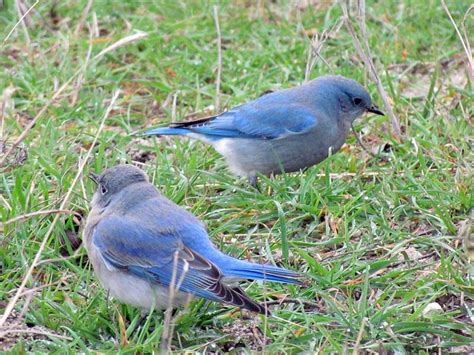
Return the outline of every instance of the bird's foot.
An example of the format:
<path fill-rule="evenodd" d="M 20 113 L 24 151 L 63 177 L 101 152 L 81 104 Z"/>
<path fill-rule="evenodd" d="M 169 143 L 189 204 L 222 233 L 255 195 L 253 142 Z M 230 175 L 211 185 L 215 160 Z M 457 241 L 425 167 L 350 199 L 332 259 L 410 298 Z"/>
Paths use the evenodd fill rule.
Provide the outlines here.
<path fill-rule="evenodd" d="M 259 187 L 258 184 L 258 180 L 256 175 L 251 175 L 249 176 L 248 177 L 248 182 L 251 186 L 255 188 L 260 192 L 261 192 Z"/>

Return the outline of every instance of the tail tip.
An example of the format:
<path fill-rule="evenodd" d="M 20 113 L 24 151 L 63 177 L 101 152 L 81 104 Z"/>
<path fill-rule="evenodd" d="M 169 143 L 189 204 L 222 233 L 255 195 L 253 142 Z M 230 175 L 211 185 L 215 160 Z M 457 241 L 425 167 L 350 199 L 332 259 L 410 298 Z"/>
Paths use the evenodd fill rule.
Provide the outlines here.
<path fill-rule="evenodd" d="M 155 129 L 150 129 L 143 132 L 136 134 L 141 137 L 148 136 L 158 136 L 158 137 L 163 135 L 159 128 L 153 128 Z"/>
<path fill-rule="evenodd" d="M 273 315 L 272 314 L 267 304 L 263 303 L 264 304 L 258 303 L 256 303 L 250 307 L 246 308 L 256 313 L 258 313 L 268 317 L 269 316 Z"/>

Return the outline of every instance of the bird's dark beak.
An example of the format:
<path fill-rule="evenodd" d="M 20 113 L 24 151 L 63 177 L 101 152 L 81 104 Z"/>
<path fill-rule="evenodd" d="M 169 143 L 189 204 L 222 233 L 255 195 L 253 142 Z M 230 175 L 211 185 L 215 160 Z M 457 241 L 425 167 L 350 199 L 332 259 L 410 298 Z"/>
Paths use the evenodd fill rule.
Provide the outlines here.
<path fill-rule="evenodd" d="M 89 177 L 94 183 L 99 184 L 99 175 L 96 174 L 92 172 L 90 172 L 89 175 Z"/>
<path fill-rule="evenodd" d="M 371 107 L 367 109 L 367 111 L 375 114 L 384 116 L 384 114 L 377 106 L 373 105 Z"/>

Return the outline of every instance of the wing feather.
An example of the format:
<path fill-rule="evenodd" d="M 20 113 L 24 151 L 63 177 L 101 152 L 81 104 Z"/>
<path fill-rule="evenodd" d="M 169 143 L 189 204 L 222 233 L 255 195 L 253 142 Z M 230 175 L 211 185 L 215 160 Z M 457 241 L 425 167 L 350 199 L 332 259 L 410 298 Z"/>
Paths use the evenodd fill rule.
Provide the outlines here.
<path fill-rule="evenodd" d="M 227 303 L 261 313 L 268 313 L 264 307 L 251 299 L 242 292 L 225 284 L 221 270 L 213 263 L 195 251 L 189 248 L 177 237 L 172 228 L 157 230 L 148 230 L 144 226 L 130 221 L 125 218 L 107 217 L 100 222 L 93 231 L 93 242 L 105 263 L 119 269 L 126 270 L 134 275 L 165 286 L 170 286 L 174 270 L 176 275 L 175 282 L 182 281 L 179 285 L 179 290 L 212 300 Z"/>

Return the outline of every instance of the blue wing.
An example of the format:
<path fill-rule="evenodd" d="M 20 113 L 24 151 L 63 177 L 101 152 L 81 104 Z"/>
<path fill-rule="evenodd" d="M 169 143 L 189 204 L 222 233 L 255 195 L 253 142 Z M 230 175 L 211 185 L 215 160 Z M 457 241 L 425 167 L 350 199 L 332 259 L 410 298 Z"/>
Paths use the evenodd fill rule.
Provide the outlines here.
<path fill-rule="evenodd" d="M 300 104 L 293 104 L 283 105 L 250 103 L 238 107 L 214 117 L 210 117 L 189 122 L 178 123 L 174 123 L 168 127 L 163 127 L 150 130 L 144 133 L 146 135 L 179 135 L 193 133 L 201 134 L 211 138 L 228 137 L 254 138 L 265 139 L 277 139 L 286 137 L 290 135 L 302 134 L 317 126 L 317 118 L 315 113 L 306 107 Z"/>
<path fill-rule="evenodd" d="M 207 299 L 228 303 L 265 314 L 265 308 L 249 298 L 239 289 L 226 286 L 222 281 L 222 274 L 217 266 L 196 252 L 185 246 L 177 236 L 181 232 L 170 226 L 164 229 L 154 228 L 147 228 L 140 224 L 134 223 L 126 218 L 106 217 L 94 229 L 92 237 L 93 242 L 100 254 L 107 267 L 125 270 L 139 277 L 168 287 L 172 282 L 173 273 L 175 270 L 175 286 L 180 280 L 179 290 L 197 295 Z"/>

